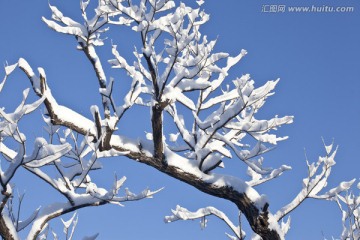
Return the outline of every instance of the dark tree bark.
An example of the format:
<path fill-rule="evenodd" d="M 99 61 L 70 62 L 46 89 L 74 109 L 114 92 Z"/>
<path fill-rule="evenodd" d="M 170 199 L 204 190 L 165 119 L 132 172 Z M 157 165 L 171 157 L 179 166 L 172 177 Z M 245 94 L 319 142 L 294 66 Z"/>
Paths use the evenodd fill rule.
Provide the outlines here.
<path fill-rule="evenodd" d="M 194 175 L 186 172 L 174 166 L 168 166 L 164 169 L 162 162 L 156 161 L 152 158 L 148 157 L 141 153 L 132 152 L 127 155 L 127 157 L 148 165 L 170 176 L 188 184 L 207 194 L 228 200 L 234 203 L 237 207 L 245 216 L 254 232 L 261 236 L 263 240 L 279 240 L 281 239 L 279 235 L 276 231 L 269 229 L 268 216 L 268 209 L 269 205 L 265 204 L 264 208 L 261 212 L 246 194 L 238 192 L 229 186 L 221 187 L 208 183 Z M 123 151 L 125 150 L 118 146 L 113 146 L 116 150 Z"/>
<path fill-rule="evenodd" d="M 154 157 L 157 159 L 162 160 L 163 158 L 163 149 L 164 151 L 163 142 L 163 127 L 162 125 L 163 111 L 160 105 L 156 103 L 156 105 L 152 107 L 152 120 L 151 118 L 152 124 L 153 135 L 154 151 Z"/>
<path fill-rule="evenodd" d="M 5 221 L 3 217 L 3 214 L 1 214 L 0 221 L 0 234 L 2 238 L 2 239 L 7 240 L 12 240 L 16 239 L 12 235 L 10 231 L 10 229 L 8 229 L 5 223 Z"/>

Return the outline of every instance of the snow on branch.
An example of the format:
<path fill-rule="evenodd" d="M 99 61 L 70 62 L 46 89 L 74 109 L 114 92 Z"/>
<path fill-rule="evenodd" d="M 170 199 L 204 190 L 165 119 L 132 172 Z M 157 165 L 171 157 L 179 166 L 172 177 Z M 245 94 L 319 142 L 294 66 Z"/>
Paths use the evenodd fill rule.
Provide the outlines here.
<path fill-rule="evenodd" d="M 224 221 L 230 228 L 235 236 L 237 237 L 233 239 L 244 239 L 246 235 L 244 231 L 239 227 L 241 226 L 235 226 L 231 220 L 221 211 L 213 207 L 209 207 L 198 209 L 197 211 L 193 212 L 192 212 L 185 208 L 181 207 L 177 205 L 175 210 L 172 210 L 173 215 L 167 216 L 165 217 L 164 221 L 167 223 L 173 222 L 179 220 L 190 220 L 201 219 L 200 224 L 201 224 L 201 228 L 205 228 L 207 225 L 207 221 L 206 217 L 212 215 L 213 215 Z M 229 236 L 231 235 L 227 234 L 225 234 Z"/>
<path fill-rule="evenodd" d="M 26 75 L 30 80 L 35 93 L 39 95 L 44 102 L 47 110 L 47 113 L 51 118 L 52 123 L 58 125 L 62 125 L 75 130 L 85 135 L 88 133 L 93 136 L 96 136 L 96 129 L 93 122 L 76 112 L 64 106 L 58 104 L 54 97 L 52 95 L 51 90 L 47 84 L 45 71 L 41 68 L 39 68 L 39 76 L 36 76 L 33 70 L 25 59 L 20 58 L 18 62 L 19 67 Z"/>
<path fill-rule="evenodd" d="M 85 54 L 92 65 L 97 76 L 101 92 L 106 89 L 107 81 L 103 66 L 95 48 L 104 45 L 104 39 L 100 36 L 109 29 L 104 27 L 108 22 L 108 14 L 100 9 L 105 5 L 104 1 L 99 1 L 93 17 L 89 20 L 86 9 L 89 2 L 81 0 L 80 3 L 84 25 L 68 17 L 65 17 L 61 11 L 56 7 L 49 4 L 52 13 L 51 20 L 44 17 L 42 19 L 47 26 L 57 32 L 74 36 L 79 44 L 78 49 L 82 50 Z M 102 101 L 106 116 L 110 116 L 111 106 L 114 111 L 114 105 L 113 100 L 110 96 L 102 95 Z"/>
<path fill-rule="evenodd" d="M 132 82 L 130 90 L 126 95 L 124 99 L 124 104 L 121 106 L 117 106 L 116 109 L 116 113 L 119 118 L 123 115 L 125 111 L 131 107 L 134 104 L 138 102 L 142 102 L 142 100 L 139 96 L 143 91 L 143 87 L 145 87 L 144 76 L 141 70 L 140 70 L 133 66 L 129 65 L 125 59 L 121 56 L 117 50 L 117 46 L 113 44 L 112 51 L 112 52 L 115 58 L 110 60 L 109 61 L 113 68 L 119 68 L 124 69 L 127 73 L 132 79 Z"/>
<path fill-rule="evenodd" d="M 100 33 L 107 31 L 107 29 L 99 30 L 108 22 L 108 14 L 100 10 L 104 3 L 104 1 L 100 1 L 95 11 L 93 18 L 89 19 L 87 15 L 86 10 L 88 2 L 81 1 L 82 16 L 84 20 L 84 24 L 80 24 L 80 23 L 68 17 L 64 16 L 62 12 L 56 7 L 49 4 L 52 14 L 52 21 L 42 16 L 42 20 L 46 23 L 48 27 L 58 32 L 75 36 L 78 41 L 80 45 L 84 44 L 84 46 L 92 45 L 95 46 L 103 46 L 103 39 L 100 38 Z"/>
<path fill-rule="evenodd" d="M 306 159 L 308 170 L 308 176 L 303 179 L 303 185 L 301 190 L 297 196 L 288 204 L 279 210 L 274 216 L 278 221 L 287 215 L 301 204 L 305 199 L 309 198 L 329 200 L 334 200 L 341 193 L 350 189 L 355 180 L 341 182 L 337 187 L 333 188 L 328 191 L 324 193 L 319 193 L 327 186 L 327 182 L 331 172 L 332 168 L 336 163 L 335 160 L 335 156 L 337 152 L 337 147 L 334 151 L 333 147 L 333 143 L 329 145 L 324 144 L 326 155 L 324 156 L 320 156 L 317 162 L 309 163 L 310 162 Z"/>
<path fill-rule="evenodd" d="M 342 221 L 343 229 L 340 238 L 342 240 L 350 239 L 353 240 L 360 238 L 360 194 L 354 194 L 354 192 L 346 191 L 346 193 L 342 195 L 341 194 L 337 194 L 335 199 L 342 214 Z M 360 188 L 360 183 L 358 183 L 357 188 L 358 188 L 357 193 Z"/>
<path fill-rule="evenodd" d="M 71 240 L 73 237 L 74 232 L 78 221 L 78 216 L 76 211 L 71 218 L 69 220 L 65 221 L 61 218 L 62 224 L 63 222 L 64 227 L 63 231 L 67 239 Z M 71 224 L 72 226 L 70 230 L 70 228 Z"/>
<path fill-rule="evenodd" d="M 8 66 L 10 65 L 5 66 L 5 75 L 3 80 L 0 84 L 0 94 L 4 86 L 9 75 L 15 70 L 18 65 L 17 63 L 12 65 Z"/>
<path fill-rule="evenodd" d="M 23 116 L 28 114 L 35 110 L 44 101 L 44 97 L 43 97 L 31 104 L 25 104 L 28 94 L 28 89 L 23 92 L 23 100 L 13 113 L 5 113 L 3 109 L 0 109 L 0 132 L 0 138 L 1 144 L 0 153 L 4 154 L 9 164 L 5 171 L 0 170 L 0 179 L 2 191 L 6 192 L 9 186 L 8 184 L 13 177 L 18 168 L 22 165 L 37 168 L 50 163 L 61 157 L 70 151 L 71 147 L 69 144 L 53 145 L 47 143 L 45 139 L 39 137 L 35 140 L 33 153 L 30 155 L 26 155 L 26 148 L 25 144 L 26 138 L 24 134 L 20 132 L 18 125 Z M 13 138 L 18 144 L 19 150 L 15 151 L 5 145 L 7 144 L 2 141 L 6 138 Z"/>
<path fill-rule="evenodd" d="M 23 100 L 13 113 L 6 113 L 2 107 L 0 114 L 0 152 L 8 162 L 5 164 L 1 164 L 0 176 L 1 200 L 0 211 L 2 216 L 1 221 L 3 225 L 3 229 L 8 229 L 7 232 L 1 232 L 1 235 L 9 238 L 16 239 L 18 238 L 17 232 L 21 231 L 32 223 L 38 215 L 39 211 L 39 208 L 34 211 L 26 220 L 19 220 L 20 207 L 23 197 L 23 195 L 19 197 L 19 207 L 17 217 L 14 215 L 12 205 L 12 199 L 13 191 L 11 182 L 20 166 L 27 167 L 38 168 L 47 165 L 63 156 L 70 151 L 71 147 L 69 144 L 62 144 L 58 145 L 48 144 L 44 138 L 36 138 L 34 145 L 33 153 L 29 155 L 26 154 L 26 137 L 20 130 L 18 124 L 21 119 L 26 115 L 34 111 L 43 102 L 45 98 L 43 97 L 31 104 L 25 104 L 29 92 L 28 89 L 23 92 Z M 13 144 L 6 145 L 12 138 L 18 146 L 17 150 L 12 149 Z M 7 76 L 13 69 L 10 71 L 6 71 Z M 3 210 L 6 205 L 7 211 Z"/>
<path fill-rule="evenodd" d="M 42 208 L 38 215 L 33 222 L 27 239 L 33 239 L 45 228 L 48 221 L 54 218 L 81 208 L 92 206 L 98 206 L 110 203 L 115 204 L 122 206 L 121 204 L 122 202 L 139 200 L 146 198 L 150 198 L 160 190 L 155 191 L 145 190 L 139 194 L 135 194 L 131 193 L 127 190 L 125 196 L 121 197 L 114 196 L 111 192 L 105 189 L 97 187 L 93 182 L 92 184 L 88 184 L 87 192 L 83 194 L 72 194 L 73 202 L 71 205 L 69 202 L 52 204 Z M 123 182 L 123 178 L 121 183 L 115 187 L 120 188 Z"/>
<path fill-rule="evenodd" d="M 143 94 L 154 94 L 152 98 L 166 106 L 165 111 L 167 111 L 173 119 L 182 139 L 188 146 L 181 148 L 190 150 L 185 153 L 186 157 L 196 160 L 201 171 L 208 172 L 219 166 L 223 166 L 223 158 L 232 158 L 231 150 L 235 152 L 238 157 L 261 174 L 269 174 L 270 170 L 264 170 L 249 159 L 259 155 L 269 150 L 264 143 L 275 145 L 286 138 L 267 133 L 281 126 L 292 122 L 293 117 L 289 116 L 281 118 L 276 117 L 270 120 L 255 120 L 254 115 L 263 105 L 267 97 L 272 95 L 272 92 L 279 80 L 271 81 L 258 88 L 254 88 L 254 82 L 248 74 L 233 81 L 235 88 L 231 90 L 223 90 L 221 95 L 217 91 L 225 79 L 229 70 L 248 53 L 243 49 L 237 56 L 233 57 L 226 53 L 212 53 L 217 41 L 208 41 L 206 36 L 201 37 L 200 26 L 207 21 L 208 16 L 197 9 L 191 9 L 183 3 L 172 13 L 156 18 L 156 10 L 149 11 L 153 17 L 149 20 L 135 19 L 140 25 L 132 29 L 142 33 L 143 41 L 143 51 L 136 54 L 140 64 L 142 58 L 146 60 L 152 76 L 141 70 L 143 66 L 139 64 L 132 67 L 127 64 L 125 60 L 118 60 L 117 66 L 126 69 L 133 69 L 144 75 L 140 78 L 152 81 L 152 85 L 148 85 L 144 80 Z M 178 103 L 184 105 L 193 113 L 194 120 L 192 129 L 187 129 L 182 117 L 177 111 Z M 241 150 L 248 145 L 239 142 L 247 135 L 259 141 L 252 150 Z M 160 43 L 157 43 L 161 32 L 167 33 L 163 43 L 165 48 L 158 52 L 154 48 L 159 49 Z M 199 97 L 196 101 L 185 94 L 191 91 L 199 91 Z M 222 60 L 226 60 L 226 66 L 221 68 L 217 65 Z M 216 108 L 214 112 L 208 114 L 208 109 Z M 176 147 L 169 144 L 169 148 L 176 149 Z M 202 119 L 204 114 L 207 114 L 204 121 Z M 146 16 L 141 13 L 136 16 Z"/>
<path fill-rule="evenodd" d="M 281 118 L 277 117 L 269 120 L 257 120 L 254 115 L 263 104 L 268 96 L 272 95 L 272 91 L 278 81 L 271 81 L 259 88 L 254 88 L 253 83 L 249 75 L 246 75 L 234 81 L 235 89 L 230 91 L 223 91 L 223 94 L 215 97 L 205 102 L 203 95 L 208 89 L 204 91 L 200 90 L 198 104 L 195 110 L 193 110 L 194 121 L 192 130 L 186 129 L 185 122 L 181 120 L 181 116 L 178 113 L 176 104 L 173 104 L 165 110 L 172 116 L 182 138 L 187 145 L 189 150 L 185 155 L 197 161 L 201 170 L 205 172 L 210 171 L 218 166 L 223 166 L 223 158 L 232 158 L 231 150 L 237 157 L 259 174 L 266 175 L 280 175 L 279 170 L 284 171 L 290 168 L 284 165 L 277 170 L 267 169 L 262 167 L 262 161 L 252 160 L 251 159 L 273 149 L 265 145 L 276 145 L 278 141 L 286 140 L 288 137 L 278 137 L 274 134 L 269 134 L 270 131 L 274 131 L 279 127 L 293 122 L 293 116 L 286 116 Z M 243 139 L 247 136 L 249 136 L 258 142 L 252 149 L 248 150 L 249 144 L 243 143 Z M 207 115 L 203 121 L 199 117 L 204 114 L 206 109 L 215 107 L 216 110 Z"/>
<path fill-rule="evenodd" d="M 56 145 L 48 144 L 45 139 L 42 138 L 38 138 L 35 140 L 33 152 L 31 155 L 25 157 L 23 163 L 26 167 L 34 168 L 38 168 L 50 163 L 58 159 L 63 156 L 71 150 L 71 145 L 67 143 L 60 145 Z"/>
<path fill-rule="evenodd" d="M 61 218 L 61 221 L 64 227 L 63 230 L 64 236 L 66 240 L 72 240 L 76 229 L 79 217 L 79 216 L 76 211 L 75 211 L 73 215 L 67 220 L 66 221 Z M 50 227 L 49 223 L 41 232 L 38 237 L 37 239 L 40 240 L 44 240 L 49 239 L 49 225 Z M 82 240 L 95 240 L 99 235 L 99 233 L 96 233 L 96 234 L 82 238 Z M 54 239 L 58 239 L 58 234 L 52 230 L 51 231 L 52 236 L 53 234 Z"/>
<path fill-rule="evenodd" d="M 136 200 L 146 197 L 151 197 L 155 192 L 146 190 L 138 195 L 135 195 L 129 191 L 122 197 L 117 197 L 112 194 L 115 191 L 103 189 L 92 183 L 90 177 L 78 177 L 85 171 L 98 169 L 97 164 L 97 157 L 103 156 L 112 156 L 120 153 L 124 154 L 128 157 L 153 166 L 160 170 L 164 170 L 157 162 L 153 160 L 152 149 L 152 144 L 145 144 L 144 140 L 140 146 L 138 140 L 136 141 L 117 135 L 113 135 L 109 144 L 114 148 L 107 151 L 98 151 L 98 142 L 93 142 L 94 138 L 87 132 L 82 130 L 78 132 L 85 135 L 80 145 L 70 151 L 67 156 L 75 160 L 76 164 L 70 165 L 66 164 L 62 166 L 57 160 L 54 163 L 61 178 L 53 179 L 39 168 L 27 168 L 32 172 L 48 183 L 54 188 L 64 195 L 68 200 L 67 206 L 70 208 L 64 212 L 58 212 L 51 215 L 47 218 L 37 221 L 35 235 L 43 228 L 47 220 L 84 205 L 76 205 L 79 201 L 83 203 L 90 199 L 100 201 L 92 204 L 93 205 L 109 203 L 120 203 L 121 201 Z M 237 204 L 243 210 L 245 215 L 249 217 L 256 212 L 257 214 L 254 219 L 258 217 L 266 217 L 269 213 L 265 211 L 267 203 L 264 197 L 259 195 L 256 191 L 240 179 L 234 177 L 211 174 L 206 174 L 198 169 L 194 161 L 185 158 L 167 149 L 164 153 L 168 163 L 167 173 L 173 176 L 197 187 L 203 191 L 215 195 L 220 194 L 222 195 L 230 191 L 229 196 L 235 196 L 229 200 Z M 59 143 L 65 143 L 72 139 L 76 141 L 77 137 L 75 137 L 71 130 L 66 130 L 63 136 L 59 135 Z M 45 101 L 52 104 L 56 101 L 50 99 L 51 93 L 47 84 L 45 92 L 46 97 Z M 77 189 L 86 189 L 86 196 L 78 196 L 79 193 L 73 192 Z M 82 126 L 83 122 L 79 123 L 74 121 L 75 129 L 82 129 L 78 125 Z M 239 200 L 248 203 L 248 209 L 238 203 Z M 54 129 L 51 125 L 53 121 L 47 121 L 48 126 L 47 129 Z M 58 134 L 58 130 L 55 129 L 47 132 L 54 134 Z M 64 122 L 57 122 L 53 123 L 65 126 Z M 78 166 L 88 166 L 85 169 Z M 64 209 L 64 205 L 60 208 Z M 44 213 L 44 209 L 40 212 Z"/>
<path fill-rule="evenodd" d="M 271 180 L 280 176 L 284 172 L 292 169 L 291 167 L 286 165 L 282 165 L 281 167 L 277 169 L 273 169 L 270 173 L 266 174 L 260 174 L 255 171 L 250 167 L 248 167 L 247 173 L 251 178 L 251 180 L 246 182 L 248 185 L 253 187 L 261 184 Z"/>

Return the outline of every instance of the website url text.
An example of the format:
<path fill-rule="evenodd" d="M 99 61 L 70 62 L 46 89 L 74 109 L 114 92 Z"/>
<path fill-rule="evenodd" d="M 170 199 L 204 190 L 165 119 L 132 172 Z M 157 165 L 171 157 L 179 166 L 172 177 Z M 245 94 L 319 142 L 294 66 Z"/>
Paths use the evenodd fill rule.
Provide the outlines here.
<path fill-rule="evenodd" d="M 311 5 L 313 6 L 297 6 L 277 5 L 262 5 L 261 10 L 261 12 L 266 13 L 283 13 L 287 12 L 294 13 L 350 13 L 355 11 L 355 8 L 351 6 L 329 6 L 325 5 L 319 6 Z"/>

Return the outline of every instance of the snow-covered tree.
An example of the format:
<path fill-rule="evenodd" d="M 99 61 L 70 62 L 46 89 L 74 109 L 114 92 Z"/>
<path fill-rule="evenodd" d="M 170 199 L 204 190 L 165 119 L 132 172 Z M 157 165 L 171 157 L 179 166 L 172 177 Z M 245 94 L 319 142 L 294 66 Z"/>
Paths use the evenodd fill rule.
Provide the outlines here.
<path fill-rule="evenodd" d="M 209 15 L 200 9 L 204 1 L 197 1 L 199 7 L 195 8 L 170 0 L 99 0 L 94 12 L 89 8 L 89 1 L 80 0 L 82 22 L 66 17 L 57 7 L 50 5 L 51 18 L 41 18 L 46 25 L 57 32 L 75 37 L 78 50 L 82 51 L 92 65 L 99 84 L 99 94 L 102 106 L 91 106 L 92 119 L 61 104 L 53 95 L 43 68 L 38 68 L 36 73 L 25 59 L 21 58 L 17 63 L 5 67 L 5 77 L 0 86 L 0 93 L 13 70 L 20 69 L 29 79 L 32 90 L 40 98 L 31 104 L 26 103 L 29 90 L 25 90 L 23 100 L 14 112 L 7 112 L 4 108 L 0 108 L 0 151 L 3 158 L 0 175 L 2 200 L 1 204 L 0 233 L 5 239 L 17 239 L 19 230 L 28 229 L 28 239 L 41 238 L 49 220 L 84 207 L 129 201 L 152 197 L 157 191 L 145 190 L 138 195 L 126 190 L 124 197 L 118 192 L 126 178 L 115 178 L 112 189 L 105 189 L 97 186 L 90 176 L 93 171 L 102 169 L 98 159 L 121 156 L 146 164 L 205 193 L 234 203 L 237 209 L 247 220 L 253 232 L 252 239 L 283 239 L 290 226 L 289 214 L 307 198 L 346 200 L 338 195 L 350 188 L 354 181 L 344 182 L 324 193 L 320 193 L 327 185 L 336 152 L 332 145 L 325 145 L 326 155 L 313 163 L 308 162 L 308 175 L 303 181 L 303 187 L 293 201 L 277 211 L 271 208 L 267 198 L 256 190 L 257 186 L 278 177 L 292 167 L 285 165 L 274 168 L 265 165 L 263 155 L 288 137 L 275 135 L 275 131 L 283 125 L 292 123 L 293 116 L 274 117 L 270 119 L 257 119 L 257 113 L 271 95 L 280 79 L 270 81 L 257 88 L 249 73 L 234 79 L 228 79 L 229 72 L 248 52 L 242 49 L 236 56 L 214 50 L 216 42 L 201 34 L 200 27 L 209 20 Z M 65 202 L 51 205 L 38 209 L 26 220 L 19 219 L 12 208 L 13 189 L 11 180 L 19 168 L 23 168 L 43 180 L 64 197 Z M 221 211 L 212 207 L 205 207 L 193 212 L 177 205 L 172 215 L 165 217 L 165 222 L 201 218 L 202 227 L 206 227 L 206 216 L 215 215 L 228 225 L 232 233 L 226 235 L 232 239 L 244 239 L 247 234 Z M 139 36 L 140 44 L 134 48 L 133 62 L 122 54 L 115 42 L 121 46 L 122 38 L 111 40 L 113 59 L 100 59 L 98 49 L 105 44 L 109 44 L 106 35 L 111 27 L 116 30 L 116 26 L 122 28 L 130 28 Z M 151 132 L 133 139 L 124 135 L 118 128 L 127 112 L 135 106 L 150 109 Z M 50 139 L 37 138 L 29 152 L 25 135 L 21 133 L 19 121 L 40 106 L 44 106 L 45 112 L 43 117 Z M 248 174 L 249 179 L 219 173 L 217 168 L 223 168 L 230 159 L 243 162 L 243 171 Z M 108 78 L 102 64 L 107 64 L 127 74 L 127 79 Z M 130 81 L 129 90 L 123 95 L 114 87 L 115 81 Z M 76 225 L 75 215 L 67 222 L 63 221 L 67 233 L 71 235 L 70 224 Z M 177 132 L 166 132 L 170 124 L 176 128 Z M 165 115 L 172 119 L 171 123 L 163 121 Z"/>

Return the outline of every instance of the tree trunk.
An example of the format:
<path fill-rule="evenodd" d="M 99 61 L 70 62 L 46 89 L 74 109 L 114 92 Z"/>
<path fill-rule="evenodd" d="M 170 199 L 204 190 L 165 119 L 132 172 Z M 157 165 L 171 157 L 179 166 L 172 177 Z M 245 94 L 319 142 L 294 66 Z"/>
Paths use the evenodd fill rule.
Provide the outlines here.
<path fill-rule="evenodd" d="M 163 131 L 162 127 L 163 115 L 163 110 L 159 103 L 152 107 L 152 120 L 151 118 L 152 124 L 152 129 L 154 148 L 154 157 L 159 160 L 163 160 L 163 149 L 164 151 L 163 144 Z"/>

